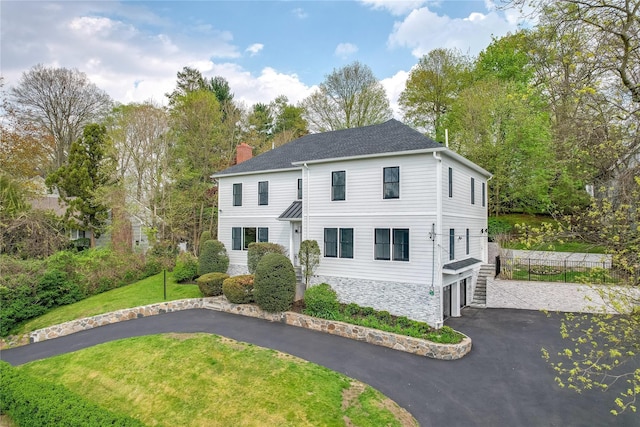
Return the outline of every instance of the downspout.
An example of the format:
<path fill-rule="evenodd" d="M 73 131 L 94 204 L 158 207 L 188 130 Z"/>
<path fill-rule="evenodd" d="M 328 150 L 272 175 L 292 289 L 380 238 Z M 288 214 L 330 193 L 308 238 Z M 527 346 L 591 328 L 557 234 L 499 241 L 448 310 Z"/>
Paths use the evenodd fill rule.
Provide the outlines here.
<path fill-rule="evenodd" d="M 306 178 L 303 172 L 303 183 L 305 184 L 303 187 L 302 201 L 303 205 L 303 221 L 302 225 L 303 231 L 303 240 L 309 240 L 309 184 L 309 168 L 306 162 L 303 166 L 306 171 Z"/>
<path fill-rule="evenodd" d="M 438 248 L 438 256 L 435 257 L 435 263 L 431 266 L 435 273 L 437 265 L 438 276 L 439 296 L 440 301 L 439 306 L 439 312 L 438 319 L 435 326 L 439 329 L 443 324 L 443 303 L 442 280 L 442 273 L 441 269 L 442 259 L 442 255 L 441 251 L 442 245 L 442 166 L 442 159 L 434 150 L 433 157 L 436 161 L 436 223 L 434 229 L 434 246 Z"/>

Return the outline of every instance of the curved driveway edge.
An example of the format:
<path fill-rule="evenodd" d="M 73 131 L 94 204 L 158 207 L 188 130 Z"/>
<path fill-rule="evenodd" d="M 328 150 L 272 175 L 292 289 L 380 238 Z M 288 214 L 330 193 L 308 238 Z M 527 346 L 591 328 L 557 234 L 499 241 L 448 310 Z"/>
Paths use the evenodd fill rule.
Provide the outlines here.
<path fill-rule="evenodd" d="M 268 313 L 251 304 L 233 304 L 228 302 L 225 297 L 197 298 L 178 300 L 125 309 L 71 321 L 34 331 L 30 335 L 30 342 L 34 343 L 56 338 L 110 324 L 171 312 L 202 308 L 262 319 L 314 330 L 356 340 L 405 352 L 442 360 L 456 360 L 462 358 L 471 351 L 472 343 L 471 339 L 466 336 L 459 344 L 441 344 L 422 339 L 405 336 L 341 322 L 317 318 L 293 312 L 273 313 Z"/>
<path fill-rule="evenodd" d="M 464 309 L 462 317 L 448 320 L 448 325 L 474 337 L 473 351 L 463 358 L 455 361 L 436 360 L 302 328 L 290 327 L 284 324 L 204 309 L 193 309 L 147 317 L 109 325 L 42 342 L 0 351 L 0 358 L 15 365 L 81 349 L 112 340 L 161 333 L 211 333 L 287 353 L 326 367 L 372 386 L 410 412 L 422 426 L 480 427 L 505 426 L 513 427 L 552 426 L 562 427 L 595 426 L 638 426 L 638 413 L 625 413 L 617 417 L 609 414 L 616 390 L 605 393 L 595 390 L 580 394 L 555 386 L 553 369 L 541 358 L 540 350 L 543 346 L 553 354 L 566 346 L 559 333 L 560 316 L 554 314 L 550 316 L 535 311 L 500 309 Z M 182 375 L 182 372 L 173 372 L 166 375 Z"/>

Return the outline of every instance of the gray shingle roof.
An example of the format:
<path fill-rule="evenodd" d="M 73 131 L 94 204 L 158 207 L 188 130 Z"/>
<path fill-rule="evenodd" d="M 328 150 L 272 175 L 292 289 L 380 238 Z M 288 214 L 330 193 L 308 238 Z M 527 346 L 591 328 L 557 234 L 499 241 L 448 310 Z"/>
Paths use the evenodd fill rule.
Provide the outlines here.
<path fill-rule="evenodd" d="M 215 174 L 214 176 L 256 172 L 268 170 L 284 169 L 293 167 L 292 163 L 297 162 L 360 156 L 435 148 L 439 148 L 443 146 L 410 127 L 394 119 L 381 124 L 307 135 Z"/>
<path fill-rule="evenodd" d="M 462 260 L 443 265 L 443 272 L 450 274 L 456 274 L 465 270 L 470 269 L 468 268 L 482 263 L 482 261 L 474 258 L 469 258 Z"/>
<path fill-rule="evenodd" d="M 277 218 L 280 220 L 285 220 L 302 219 L 302 201 L 295 201 Z"/>

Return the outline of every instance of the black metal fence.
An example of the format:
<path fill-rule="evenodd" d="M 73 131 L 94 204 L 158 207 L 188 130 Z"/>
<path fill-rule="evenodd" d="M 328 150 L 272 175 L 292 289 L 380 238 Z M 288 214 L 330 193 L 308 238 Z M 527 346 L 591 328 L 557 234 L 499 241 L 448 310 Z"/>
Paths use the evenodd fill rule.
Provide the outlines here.
<path fill-rule="evenodd" d="M 608 261 L 601 262 L 543 259 L 536 259 L 499 256 L 496 261 L 498 277 L 503 279 L 511 280 L 577 283 L 608 284 L 616 284 L 626 279 L 625 273 L 617 269 Z"/>

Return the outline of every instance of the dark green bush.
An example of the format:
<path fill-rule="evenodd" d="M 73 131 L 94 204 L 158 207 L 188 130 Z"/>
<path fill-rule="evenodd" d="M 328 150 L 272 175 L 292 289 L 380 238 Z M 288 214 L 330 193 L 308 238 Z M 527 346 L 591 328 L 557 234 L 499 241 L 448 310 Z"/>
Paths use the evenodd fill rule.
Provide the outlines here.
<path fill-rule="evenodd" d="M 286 251 L 283 246 L 274 243 L 264 242 L 255 242 L 250 244 L 249 245 L 247 255 L 247 266 L 250 273 L 255 274 L 256 268 L 263 256 L 269 253 L 276 253 L 286 255 Z"/>
<path fill-rule="evenodd" d="M 210 297 L 222 295 L 223 291 L 222 289 L 223 283 L 225 279 L 229 278 L 229 275 L 225 273 L 214 272 L 205 274 L 199 277 L 196 281 L 200 290 L 205 297 Z"/>
<path fill-rule="evenodd" d="M 179 283 L 186 282 L 190 282 L 194 280 L 198 275 L 198 259 L 194 255 L 189 252 L 183 252 L 178 255 L 175 266 L 173 270 L 173 275 L 175 280 Z"/>
<path fill-rule="evenodd" d="M 304 296 L 304 302 L 305 306 L 304 313 L 316 317 L 333 320 L 339 318 L 340 304 L 336 292 L 327 283 L 323 283 L 311 287 L 306 290 Z"/>
<path fill-rule="evenodd" d="M 210 231 L 206 230 L 201 233 L 198 243 L 198 253 L 200 253 L 202 246 L 205 241 L 212 240 L 212 236 Z"/>
<path fill-rule="evenodd" d="M 287 311 L 292 305 L 295 295 L 296 281 L 296 277 L 294 269 L 290 261 L 286 256 L 276 253 L 269 253 L 263 256 L 256 269 L 254 287 L 254 294 L 255 300 L 259 307 L 268 312 L 278 312 Z"/>
<path fill-rule="evenodd" d="M 91 427 L 114 426 L 126 427 L 131 426 L 145 426 L 141 422 L 128 416 L 113 413 L 91 402 L 61 386 L 29 375 L 13 367 L 6 362 L 0 361 L 0 413 L 6 413 L 18 425 L 22 427 L 73 426 Z"/>
<path fill-rule="evenodd" d="M 223 243 L 217 240 L 208 240 L 203 242 L 200 248 L 200 253 L 198 267 L 198 274 L 201 275 L 212 272 L 226 273 L 229 265 L 229 259 Z"/>
<path fill-rule="evenodd" d="M 245 304 L 254 302 L 253 290 L 254 288 L 254 275 L 250 274 L 242 275 L 234 276 L 224 280 L 222 287 L 223 293 L 229 302 L 236 304 Z"/>

